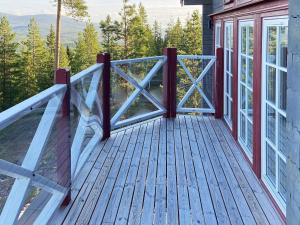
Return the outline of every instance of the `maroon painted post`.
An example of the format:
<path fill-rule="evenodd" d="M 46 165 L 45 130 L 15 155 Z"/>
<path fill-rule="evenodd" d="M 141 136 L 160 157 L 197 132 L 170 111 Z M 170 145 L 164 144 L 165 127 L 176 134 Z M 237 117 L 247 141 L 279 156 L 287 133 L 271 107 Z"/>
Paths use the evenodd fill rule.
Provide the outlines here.
<path fill-rule="evenodd" d="M 110 54 L 108 53 L 97 54 L 97 63 L 103 63 L 104 67 L 103 66 L 102 83 L 102 92 L 98 94 L 103 97 L 102 98 L 102 107 L 103 119 L 102 123 L 103 127 L 103 135 L 102 140 L 104 140 L 110 137 L 111 128 L 110 117 L 110 94 L 111 90 L 110 85 L 110 77 L 111 61 Z"/>
<path fill-rule="evenodd" d="M 66 84 L 67 88 L 66 92 L 64 96 L 61 108 L 61 116 L 58 121 L 57 126 L 58 135 L 56 144 L 57 164 L 57 171 L 58 183 L 63 186 L 69 189 L 68 193 L 62 204 L 64 206 L 68 205 L 71 200 L 71 143 L 70 136 L 71 138 L 70 123 L 70 71 L 65 69 L 58 69 L 56 72 L 56 84 Z"/>
<path fill-rule="evenodd" d="M 167 58 L 167 61 L 164 67 L 163 82 L 163 91 L 164 105 L 167 111 L 164 116 L 167 118 L 175 118 L 176 116 L 176 109 L 177 105 L 176 100 L 176 91 L 177 75 L 176 77 L 177 69 L 177 49 L 175 48 L 165 48 L 164 50 L 164 54 Z"/>
<path fill-rule="evenodd" d="M 217 119 L 221 119 L 223 116 L 223 109 L 224 99 L 223 101 L 224 95 L 224 78 L 223 74 L 224 68 L 224 52 L 223 48 L 218 48 L 216 51 L 216 58 L 215 77 L 215 88 L 214 92 L 215 110 L 215 118 Z"/>

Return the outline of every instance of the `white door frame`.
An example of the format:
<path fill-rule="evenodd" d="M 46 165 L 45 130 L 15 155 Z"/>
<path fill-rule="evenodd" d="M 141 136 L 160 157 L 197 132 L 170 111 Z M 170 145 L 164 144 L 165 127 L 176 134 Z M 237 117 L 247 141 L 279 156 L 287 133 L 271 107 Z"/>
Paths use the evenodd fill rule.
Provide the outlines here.
<path fill-rule="evenodd" d="M 253 30 L 253 50 L 254 48 L 254 20 L 252 19 L 250 20 L 243 20 L 239 21 L 239 29 L 238 40 L 239 44 L 238 51 L 238 85 L 238 140 L 240 144 L 251 163 L 253 163 L 253 148 L 251 153 L 250 149 L 247 147 L 248 127 L 248 121 L 252 126 L 253 129 L 253 117 L 251 122 L 250 118 L 249 120 L 248 111 L 248 94 L 247 96 L 248 91 L 252 91 L 252 99 L 253 97 L 253 76 L 252 79 L 252 87 L 249 87 L 248 82 L 248 72 L 249 70 L 248 59 L 252 60 L 252 67 L 253 65 L 253 52 L 251 57 L 248 53 L 249 46 L 249 33 L 247 28 L 246 41 L 246 54 L 243 54 L 241 48 L 242 50 L 242 27 L 252 26 Z M 241 82 L 241 60 L 243 55 L 246 59 L 246 69 L 245 74 L 246 72 L 245 82 Z M 241 85 L 245 86 L 245 90 L 246 112 L 241 111 Z M 243 114 L 246 122 L 245 129 L 245 141 L 242 140 L 241 135 L 241 123 L 240 125 L 241 118 L 240 114 L 242 113 Z M 252 132 L 253 134 L 253 130 L 252 128 Z M 253 142 L 253 137 L 252 140 Z"/>
<path fill-rule="evenodd" d="M 287 69 L 282 67 L 278 66 L 279 47 L 277 42 L 276 54 L 277 61 L 276 65 L 271 64 L 266 62 L 267 38 L 267 26 L 288 26 L 288 16 L 283 17 L 279 17 L 265 18 L 263 21 L 262 44 L 262 114 L 261 118 L 262 130 L 261 146 L 262 152 L 261 151 L 262 157 L 262 179 L 265 184 L 270 191 L 271 194 L 284 214 L 286 213 L 286 204 L 284 200 L 281 196 L 278 191 L 278 160 L 279 154 L 281 159 L 283 159 L 286 163 L 286 157 L 278 149 L 278 143 L 275 147 L 271 142 L 267 140 L 266 135 L 266 120 L 265 122 L 266 114 L 266 104 L 269 104 L 275 110 L 276 116 L 275 127 L 276 125 L 275 138 L 277 144 L 278 142 L 278 125 L 278 115 L 281 114 L 286 118 L 286 112 L 282 110 L 277 107 L 278 99 L 279 84 L 278 79 L 278 69 L 287 73 Z M 266 91 L 267 93 L 266 84 L 266 65 L 272 65 L 272 67 L 276 69 L 276 103 L 275 105 L 266 100 Z M 276 159 L 275 163 L 276 167 L 276 185 L 275 189 L 271 181 L 266 174 L 266 142 L 274 149 L 275 149 Z M 278 33 L 277 35 L 277 40 L 278 42 Z"/>
<path fill-rule="evenodd" d="M 228 116 L 232 115 L 232 106 L 233 106 L 232 91 L 231 82 L 228 82 L 228 85 L 229 93 L 226 92 L 227 86 L 227 73 L 233 80 L 233 71 L 230 72 L 226 70 L 227 60 L 228 60 L 227 57 L 226 50 L 229 50 L 231 54 L 233 52 L 233 42 L 233 21 L 226 21 L 224 25 L 224 100 L 223 104 L 224 108 L 224 118 L 226 122 L 232 131 L 232 120 L 226 116 L 226 112 L 228 111 Z M 227 46 L 227 27 L 231 27 L 231 32 L 230 37 L 231 35 L 232 40 L 229 40 L 230 46 Z M 232 57 L 230 53 L 229 56 L 230 60 L 231 59 L 229 62 L 229 69 L 233 68 L 232 67 Z M 227 98 L 231 106 L 231 107 L 227 108 Z"/>

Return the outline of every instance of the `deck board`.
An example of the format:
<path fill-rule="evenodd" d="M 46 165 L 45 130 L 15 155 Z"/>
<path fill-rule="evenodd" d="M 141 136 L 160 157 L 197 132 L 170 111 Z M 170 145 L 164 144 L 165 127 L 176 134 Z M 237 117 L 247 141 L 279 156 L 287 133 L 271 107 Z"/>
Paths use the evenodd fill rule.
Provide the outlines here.
<path fill-rule="evenodd" d="M 93 225 L 104 224 L 166 224 L 175 225 L 179 224 L 220 225 L 231 224 L 252 225 L 256 224 L 271 225 L 277 225 L 284 224 L 271 201 L 251 169 L 233 138 L 223 122 L 208 116 L 179 116 L 175 119 L 159 118 L 114 132 L 111 138 L 97 146 L 76 180 L 72 192 L 72 201 L 70 205 L 57 211 L 48 225 L 67 224 Z"/>

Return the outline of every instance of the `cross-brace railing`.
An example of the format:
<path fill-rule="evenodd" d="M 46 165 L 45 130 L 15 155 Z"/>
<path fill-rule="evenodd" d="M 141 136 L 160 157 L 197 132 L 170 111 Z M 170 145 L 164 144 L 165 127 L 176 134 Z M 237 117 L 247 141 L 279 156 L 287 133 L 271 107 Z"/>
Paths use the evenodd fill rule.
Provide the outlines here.
<path fill-rule="evenodd" d="M 112 69 L 116 73 L 136 89 L 133 92 L 126 100 L 111 119 L 111 124 L 112 128 L 116 128 L 134 123 L 142 120 L 146 120 L 152 117 L 158 116 L 164 114 L 166 110 L 162 103 L 154 96 L 150 92 L 146 90 L 146 87 L 156 74 L 162 68 L 166 62 L 166 57 L 162 56 L 157 57 L 152 57 L 126 60 L 112 61 L 111 65 Z M 121 120 L 122 115 L 129 109 L 132 104 L 141 94 L 158 109 L 155 111 L 151 112 L 138 116 L 128 119 Z M 149 62 L 147 61 L 157 61 L 154 65 L 147 74 L 146 74 L 141 82 L 137 81 L 120 68 L 121 65 L 126 65 Z"/>
<path fill-rule="evenodd" d="M 111 130 L 162 115 L 168 118 L 176 117 L 176 113 L 215 113 L 214 107 L 212 102 L 206 95 L 201 84 L 216 60 L 214 56 L 177 55 L 177 50 L 173 48 L 166 48 L 163 56 L 124 60 L 111 61 L 108 53 L 98 55 L 96 64 L 70 78 L 69 71 L 62 69 L 56 71 L 56 85 L 5 111 L 0 114 L 0 131 L 6 128 L 46 103 L 42 116 L 21 164 L 0 159 L 0 175 L 4 175 L 15 179 L 0 215 L 0 224 L 10 225 L 17 224 L 20 218 L 20 214 L 24 207 L 25 201 L 32 186 L 50 194 L 50 198 L 40 211 L 33 223 L 37 225 L 47 224 L 54 212 L 60 205 L 69 203 L 71 199 L 71 188 L 72 182 L 78 175 L 90 155 L 100 141 L 109 138 Z M 53 131 L 60 131 L 56 138 L 55 152 L 57 159 L 57 177 L 57 182 L 37 173 L 37 169 L 51 135 Z M 111 108 L 110 103 L 111 97 L 111 72 L 120 77 L 134 89 L 121 106 L 117 108 L 114 115 L 110 114 Z M 142 96 L 157 109 L 143 114 L 128 118 L 124 116 L 135 101 Z M 192 84 L 177 104 L 177 84 L 181 77 L 177 76 L 178 68 L 182 68 Z M 201 72 L 195 79 L 185 62 L 187 60 L 209 60 L 208 64 L 201 68 Z M 184 106 L 194 91 L 197 91 L 208 107 L 204 108 L 188 108 Z M 154 78 L 162 69 L 162 77 L 161 83 L 163 94 L 161 99 L 149 91 L 149 87 Z M 149 63 L 153 66 L 146 71 L 145 69 L 138 72 L 141 80 L 135 78 L 125 69 L 128 65 Z"/>
<path fill-rule="evenodd" d="M 213 105 L 213 103 L 207 96 L 204 91 L 202 86 L 199 84 L 203 84 L 203 81 L 205 77 L 210 75 L 212 76 L 213 74 L 208 72 L 213 68 L 213 66 L 216 60 L 215 56 L 192 55 L 181 55 L 177 57 L 179 63 L 190 80 L 192 84 L 186 93 L 179 102 L 177 108 L 177 112 L 186 113 L 215 113 L 215 109 Z M 201 68 L 201 71 L 199 75 L 195 78 L 194 77 L 184 62 L 184 60 L 191 60 L 195 61 L 199 60 L 200 61 L 209 60 L 209 63 Z M 203 101 L 206 103 L 207 107 L 199 107 L 201 108 L 193 107 L 194 108 L 188 107 L 184 107 L 185 103 L 190 99 L 192 95 L 196 90 L 199 93 L 200 97 L 199 101 Z M 204 105 L 203 103 L 202 106 Z"/>

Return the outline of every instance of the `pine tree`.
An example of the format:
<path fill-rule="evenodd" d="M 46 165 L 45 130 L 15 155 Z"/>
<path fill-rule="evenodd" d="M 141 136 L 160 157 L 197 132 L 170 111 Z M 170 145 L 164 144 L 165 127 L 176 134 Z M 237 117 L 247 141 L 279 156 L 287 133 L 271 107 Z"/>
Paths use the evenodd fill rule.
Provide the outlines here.
<path fill-rule="evenodd" d="M 100 46 L 98 40 L 98 34 L 93 24 L 89 22 L 90 23 L 87 23 L 85 28 L 83 32 L 78 34 L 78 39 L 75 45 L 76 45 L 74 51 L 74 56 L 71 63 L 72 72 L 75 73 L 85 69 L 91 65 L 95 64 L 96 56 L 98 52 L 99 54 L 100 48 Z"/>
<path fill-rule="evenodd" d="M 151 45 L 151 40 L 153 40 L 153 36 L 150 27 L 147 22 L 147 16 L 146 11 L 143 5 L 141 3 L 138 8 L 136 16 L 133 18 L 129 28 L 129 41 L 132 45 L 132 52 L 131 57 L 143 57 L 148 56 L 150 51 Z"/>
<path fill-rule="evenodd" d="M 33 17 L 30 21 L 28 28 L 28 33 L 26 38 L 23 42 L 21 53 L 21 57 L 23 62 L 23 67 L 22 69 L 23 73 L 19 83 L 20 88 L 21 92 L 20 100 L 26 98 L 30 97 L 38 92 L 43 90 L 52 85 L 53 76 L 49 76 L 47 65 L 47 61 L 49 56 L 47 51 L 45 42 L 42 38 L 40 34 L 38 26 L 34 18 Z"/>
<path fill-rule="evenodd" d="M 16 91 L 15 84 L 17 77 L 19 74 L 18 65 L 19 67 L 18 61 L 19 57 L 17 53 L 18 44 L 16 42 L 15 38 L 15 34 L 10 26 L 8 19 L 6 17 L 2 17 L 0 21 L 0 111 L 7 109 L 15 103 L 15 97 Z"/>
<path fill-rule="evenodd" d="M 47 67 L 50 74 L 53 74 L 54 72 L 54 67 L 53 67 L 55 59 L 55 33 L 52 25 L 51 25 L 49 33 L 47 36 L 46 41 L 47 48 L 48 54 L 48 60 Z M 59 67 L 62 68 L 68 68 L 69 66 L 69 59 L 66 50 L 62 45 L 60 48 L 60 54 Z"/>
<path fill-rule="evenodd" d="M 85 1 L 83 0 L 54 0 L 54 2 L 57 2 L 57 9 L 56 28 L 56 32 L 55 51 L 55 59 L 54 70 L 58 69 L 60 56 L 59 57 L 61 44 L 60 42 L 61 28 L 61 16 L 62 6 L 64 7 L 68 15 L 74 18 L 82 18 L 87 16 L 88 15 L 87 11 L 87 7 Z"/>
<path fill-rule="evenodd" d="M 122 51 L 121 58 L 129 58 L 132 53 L 131 44 L 129 38 L 130 32 L 130 28 L 132 21 L 135 16 L 136 12 L 136 7 L 133 3 L 133 5 L 130 5 L 128 0 L 123 0 L 123 5 L 121 10 L 119 14 L 121 17 L 120 28 L 121 26 L 120 36 L 120 40 L 122 44 Z"/>
<path fill-rule="evenodd" d="M 165 47 L 164 37 L 163 39 L 162 35 L 162 31 L 161 26 L 157 21 L 155 21 L 152 29 L 152 33 L 153 33 L 152 37 L 152 41 L 150 51 L 150 55 L 161 55 L 164 47 Z"/>
<path fill-rule="evenodd" d="M 178 52 L 178 54 L 183 54 L 184 37 L 184 33 L 182 25 L 180 19 L 178 18 L 175 24 L 171 23 L 168 26 L 166 33 L 165 42 L 166 40 L 167 47 L 173 47 L 177 48 Z"/>
<path fill-rule="evenodd" d="M 104 21 L 103 19 L 100 23 L 100 27 L 103 37 L 102 46 L 103 50 L 110 53 L 112 57 L 113 58 L 117 58 L 120 53 L 120 48 L 119 50 L 118 42 L 120 38 L 120 23 L 116 21 L 112 21 L 112 19 L 109 14 Z"/>
<path fill-rule="evenodd" d="M 186 54 L 202 54 L 202 27 L 201 16 L 198 10 L 195 10 L 192 14 L 190 19 L 187 20 L 183 35 L 184 37 L 185 43 L 184 47 L 183 47 Z"/>

